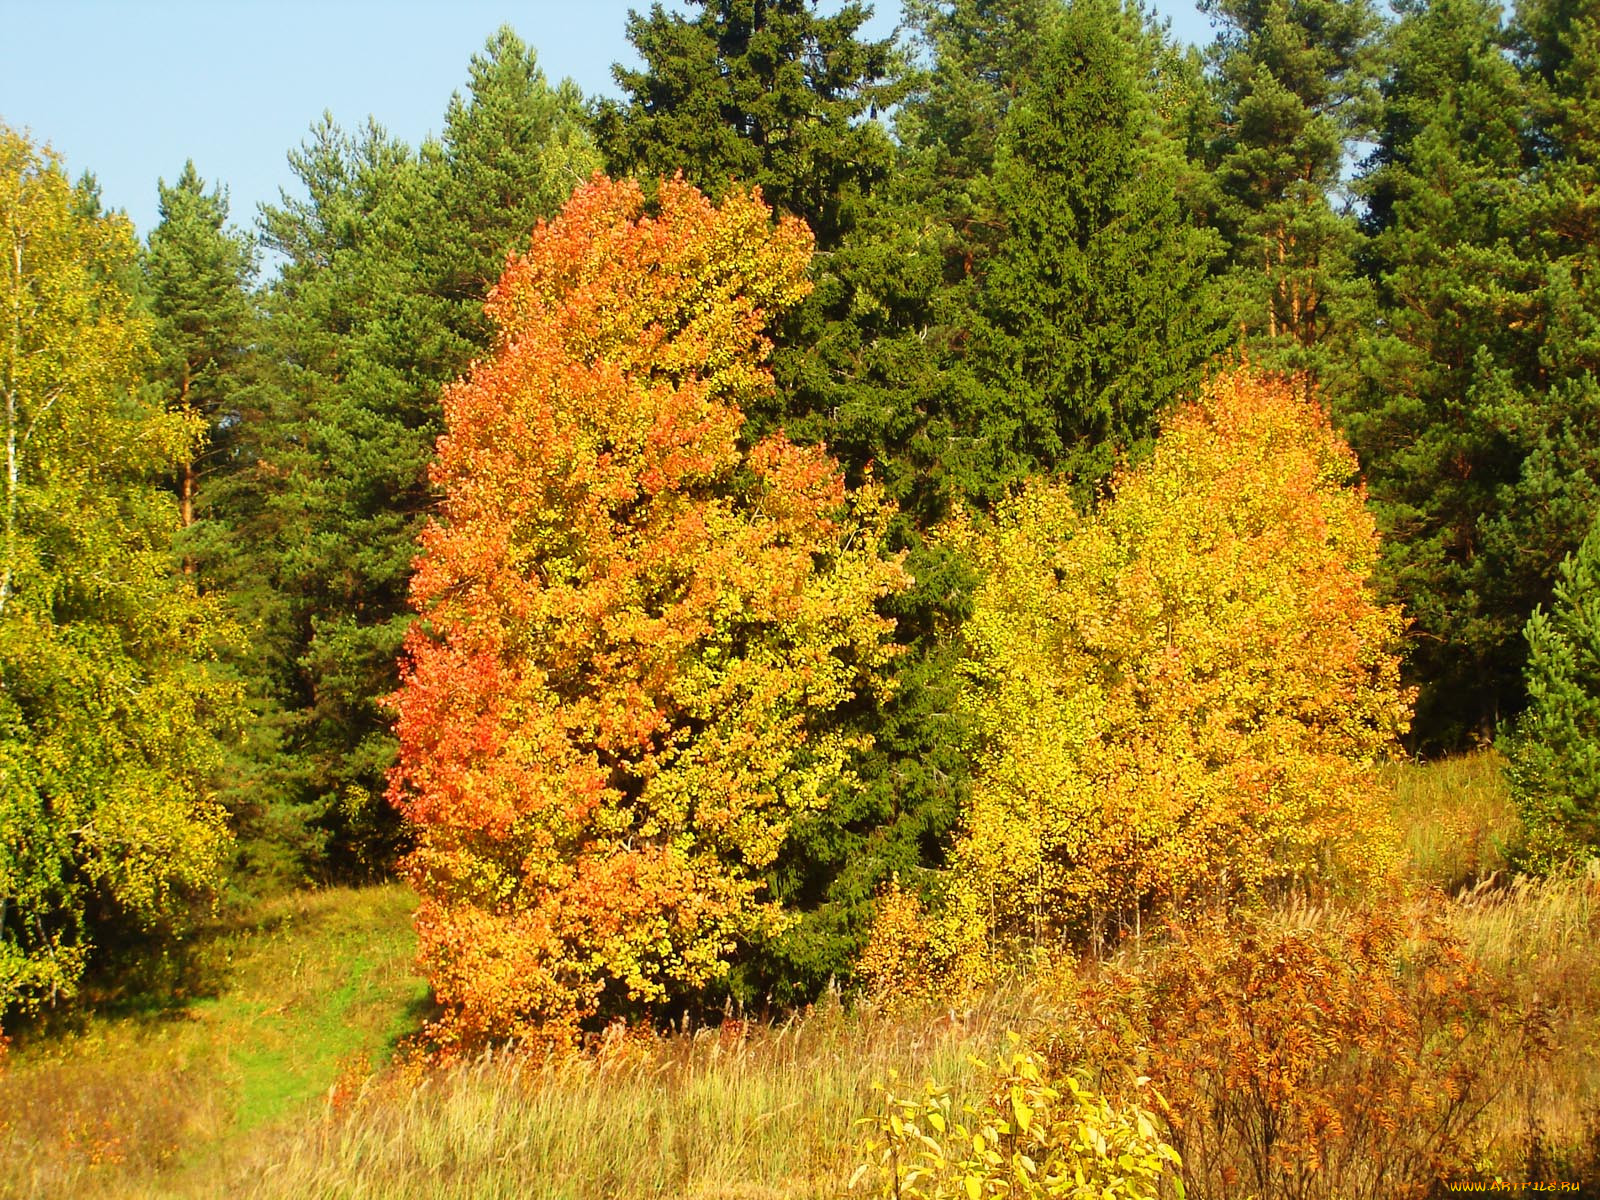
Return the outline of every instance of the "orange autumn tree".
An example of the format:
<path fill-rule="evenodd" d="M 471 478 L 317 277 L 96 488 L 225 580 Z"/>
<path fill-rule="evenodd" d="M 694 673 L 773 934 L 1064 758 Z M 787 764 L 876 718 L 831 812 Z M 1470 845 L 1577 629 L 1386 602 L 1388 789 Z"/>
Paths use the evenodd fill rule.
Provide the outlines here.
<path fill-rule="evenodd" d="M 1097 514 L 1079 516 L 1065 484 L 1038 481 L 987 523 L 959 522 L 948 536 L 974 563 L 982 579 L 968 624 L 965 700 L 977 730 L 977 777 L 952 859 L 944 916 L 933 933 L 935 957 L 975 956 L 969 974 L 1002 947 L 1045 946 L 1133 927 L 1152 910 L 1299 890 L 1363 889 L 1381 880 L 1396 858 L 1378 762 L 1408 721 L 1409 697 L 1398 683 L 1400 612 L 1377 602 L 1367 581 L 1379 548 L 1350 451 L 1300 384 L 1235 371 L 1211 380 L 1202 397 L 1170 418 L 1149 461 L 1119 473 Z"/>
<path fill-rule="evenodd" d="M 637 1014 L 713 984 L 742 940 L 773 932 L 784 919 L 757 882 L 797 816 L 822 804 L 850 746 L 819 720 L 861 689 L 875 687 L 893 647 L 874 600 L 906 582 L 899 564 L 879 556 L 884 515 L 871 488 L 850 496 L 831 457 L 776 435 L 741 450 L 742 405 L 769 387 L 766 327 L 804 295 L 812 237 L 797 219 L 774 224 L 758 193 L 732 195 L 718 207 L 681 180 L 663 182 L 651 216 L 638 184 L 595 177 L 511 260 L 487 307 L 499 330 L 493 354 L 448 391 L 433 478 L 444 494 L 441 517 L 425 531 L 412 592 L 421 620 L 409 634 L 395 706 L 401 749 L 390 794 L 418 831 L 405 871 L 419 892 L 420 957 L 444 1013 L 435 1031 L 446 1048 L 508 1038 L 564 1045 L 587 1018 Z"/>

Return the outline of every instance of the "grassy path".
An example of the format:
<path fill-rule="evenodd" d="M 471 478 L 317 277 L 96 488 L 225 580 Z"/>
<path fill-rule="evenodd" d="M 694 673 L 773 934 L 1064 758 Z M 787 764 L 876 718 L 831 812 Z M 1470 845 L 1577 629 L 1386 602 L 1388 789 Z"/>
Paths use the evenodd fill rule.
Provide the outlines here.
<path fill-rule="evenodd" d="M 363 889 L 331 889 L 279 897 L 201 933 L 169 994 L 161 1002 L 123 1003 L 121 1014 L 91 1016 L 75 1029 L 19 1042 L 0 1076 L 0 1152 L 8 1166 L 0 1181 L 0 1197 L 125 1194 L 135 1181 L 152 1196 L 187 1190 L 184 1177 L 239 1156 L 267 1126 L 302 1120 L 343 1074 L 365 1074 L 391 1054 L 395 1043 L 421 1023 L 428 993 L 411 968 L 415 942 L 410 923 L 415 897 L 399 884 Z"/>

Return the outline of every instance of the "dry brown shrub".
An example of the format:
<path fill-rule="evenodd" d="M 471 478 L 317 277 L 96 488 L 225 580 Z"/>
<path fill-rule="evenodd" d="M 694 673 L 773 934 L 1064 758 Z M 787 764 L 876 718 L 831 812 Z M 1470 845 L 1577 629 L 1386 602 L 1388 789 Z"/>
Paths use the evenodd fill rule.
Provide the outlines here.
<path fill-rule="evenodd" d="M 1426 1196 L 1442 1177 L 1463 1177 L 1468 1164 L 1462 1161 L 1496 1086 L 1489 1066 L 1494 1047 L 1509 1027 L 1506 1002 L 1432 910 L 1396 908 L 1335 914 L 1318 910 L 1244 911 L 1171 930 L 1170 942 L 1139 957 L 1137 964 L 1109 965 L 1084 982 L 1062 1031 L 1060 1053 L 1099 1063 L 1109 1080 L 1137 1071 L 1152 1076 L 1184 1163 L 1184 1182 L 1192 1200 L 1227 1200 L 1250 1195 L 1285 1200 L 1389 1200 Z"/>

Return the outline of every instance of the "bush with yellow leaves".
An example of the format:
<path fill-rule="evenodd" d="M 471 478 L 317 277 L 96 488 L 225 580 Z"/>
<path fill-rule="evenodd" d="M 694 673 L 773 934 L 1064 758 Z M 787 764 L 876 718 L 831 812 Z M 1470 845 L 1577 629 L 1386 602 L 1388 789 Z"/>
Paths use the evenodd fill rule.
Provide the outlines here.
<path fill-rule="evenodd" d="M 980 1104 L 956 1108 L 951 1088 L 929 1080 L 917 1096 L 896 1095 L 893 1081 L 878 1088 L 884 1101 L 880 1116 L 860 1122 L 869 1130 L 862 1147 L 864 1160 L 852 1178 L 852 1189 L 875 1186 L 878 1195 L 903 1200 L 974 1200 L 996 1196 L 1035 1200 L 1154 1200 L 1164 1178 L 1175 1195 L 1182 1196 L 1178 1153 L 1160 1137 L 1155 1117 L 1135 1105 L 1116 1107 L 1070 1073 L 1055 1073 L 1044 1058 L 1023 1047 L 1018 1034 L 1010 1033 L 1010 1051 L 991 1062 L 972 1060 L 989 1087 Z"/>

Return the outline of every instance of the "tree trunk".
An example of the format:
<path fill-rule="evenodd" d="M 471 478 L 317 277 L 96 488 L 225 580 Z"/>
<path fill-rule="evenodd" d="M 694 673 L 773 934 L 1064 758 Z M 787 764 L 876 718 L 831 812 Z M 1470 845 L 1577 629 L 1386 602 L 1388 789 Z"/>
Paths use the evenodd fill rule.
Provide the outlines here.
<path fill-rule="evenodd" d="M 196 467 L 193 458 L 186 457 L 181 467 L 179 482 L 180 524 L 181 529 L 188 529 L 195 522 L 195 503 Z M 188 398 L 192 384 L 191 367 L 186 361 L 180 385 L 179 409 L 188 410 Z M 194 559 L 186 554 L 183 559 L 182 568 L 185 576 L 194 576 L 196 568 Z"/>
<path fill-rule="evenodd" d="M 5 406 L 6 462 L 4 517 L 4 545 L 0 549 L 0 615 L 4 612 L 12 590 L 17 536 L 16 520 L 20 469 L 17 439 L 18 405 L 16 372 L 21 368 L 21 292 L 23 284 L 22 231 L 14 227 L 12 234 L 14 275 L 11 281 L 10 346 L 6 361 L 4 378 Z"/>
<path fill-rule="evenodd" d="M 1278 285 L 1275 283 L 1269 291 L 1267 319 L 1267 328 L 1269 340 L 1277 337 L 1277 325 L 1276 318 Z M 1265 268 L 1269 281 L 1274 277 L 1271 246 L 1265 248 Z"/>

